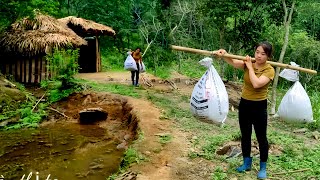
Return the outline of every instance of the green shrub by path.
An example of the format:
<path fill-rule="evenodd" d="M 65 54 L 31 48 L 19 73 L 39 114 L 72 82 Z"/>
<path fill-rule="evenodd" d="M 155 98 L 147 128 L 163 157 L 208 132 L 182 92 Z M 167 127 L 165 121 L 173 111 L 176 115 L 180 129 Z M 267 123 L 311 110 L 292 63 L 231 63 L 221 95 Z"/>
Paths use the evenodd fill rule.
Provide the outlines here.
<path fill-rule="evenodd" d="M 125 169 L 129 167 L 129 165 L 133 164 L 134 163 L 139 163 L 145 159 L 142 155 L 139 154 L 136 150 L 132 148 L 128 148 L 125 153 L 124 157 L 121 163 L 121 168 L 124 168 Z"/>
<path fill-rule="evenodd" d="M 130 166 L 131 165 L 137 163 L 137 164 L 143 161 L 147 160 L 147 158 L 138 152 L 138 151 L 131 147 L 129 147 L 125 152 L 121 162 L 120 165 L 118 172 L 117 172 L 106 178 L 108 180 L 113 180 L 117 178 L 120 174 L 125 172 Z M 134 142 L 138 141 L 138 142 L 145 138 L 143 132 L 139 131 L 139 136 L 137 140 Z"/>
<path fill-rule="evenodd" d="M 110 49 L 112 50 L 106 51 L 102 51 L 101 57 L 101 61 L 102 71 L 124 71 L 124 63 L 127 56 L 125 52 L 121 53 L 120 53 L 114 48 Z"/>
<path fill-rule="evenodd" d="M 28 95 L 28 97 L 26 101 L 20 104 L 18 108 L 15 110 L 8 111 L 4 113 L 4 114 L 0 116 L 3 120 L 10 119 L 19 119 L 9 124 L 4 127 L 5 130 L 14 129 L 18 129 L 26 127 L 28 128 L 33 127 L 38 127 L 38 125 L 47 115 L 46 109 L 48 105 L 48 103 L 38 103 L 36 107 L 37 100 L 34 96 Z M 29 92 L 25 92 L 26 94 Z"/>
<path fill-rule="evenodd" d="M 17 129 L 25 127 L 37 127 L 40 122 L 47 116 L 47 108 L 50 104 L 60 100 L 67 97 L 74 92 L 81 90 L 81 86 L 78 85 L 73 77 L 78 71 L 78 67 L 77 60 L 79 54 L 77 50 L 68 49 L 66 50 L 59 50 L 55 49 L 53 53 L 46 56 L 46 60 L 48 61 L 48 68 L 54 75 L 51 79 L 41 82 L 41 88 L 45 90 L 43 96 L 46 100 L 46 102 L 40 102 L 41 98 L 38 99 L 28 92 L 23 86 L 19 85 L 20 90 L 23 91 L 26 96 L 26 101 L 16 110 L 10 111 L 0 117 L 2 119 L 14 118 L 18 118 L 18 120 L 6 126 L 4 129 Z"/>

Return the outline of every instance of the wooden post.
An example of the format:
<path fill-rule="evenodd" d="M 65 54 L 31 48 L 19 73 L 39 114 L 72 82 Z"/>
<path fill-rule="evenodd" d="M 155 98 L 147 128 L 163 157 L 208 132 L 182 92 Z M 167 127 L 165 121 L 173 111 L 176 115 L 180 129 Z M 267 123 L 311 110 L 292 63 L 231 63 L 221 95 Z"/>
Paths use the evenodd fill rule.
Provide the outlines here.
<path fill-rule="evenodd" d="M 95 36 L 95 43 L 96 57 L 96 72 L 99 72 L 100 70 L 100 55 L 99 51 L 98 38 L 99 37 Z"/>

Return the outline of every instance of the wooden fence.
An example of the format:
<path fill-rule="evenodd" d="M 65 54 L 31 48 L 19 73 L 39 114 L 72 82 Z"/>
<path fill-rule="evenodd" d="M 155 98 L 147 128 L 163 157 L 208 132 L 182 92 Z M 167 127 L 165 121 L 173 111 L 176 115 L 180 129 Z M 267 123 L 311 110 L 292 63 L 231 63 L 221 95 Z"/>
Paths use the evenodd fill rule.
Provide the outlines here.
<path fill-rule="evenodd" d="M 2 74 L 8 75 L 12 75 L 15 80 L 15 81 L 20 82 L 26 84 L 37 84 L 41 82 L 42 80 L 46 80 L 51 77 L 50 71 L 48 69 L 48 61 L 46 61 L 44 57 L 39 57 L 39 58 L 20 60 L 13 60 L 15 59 L 9 60 L 0 60 L 0 69 Z"/>

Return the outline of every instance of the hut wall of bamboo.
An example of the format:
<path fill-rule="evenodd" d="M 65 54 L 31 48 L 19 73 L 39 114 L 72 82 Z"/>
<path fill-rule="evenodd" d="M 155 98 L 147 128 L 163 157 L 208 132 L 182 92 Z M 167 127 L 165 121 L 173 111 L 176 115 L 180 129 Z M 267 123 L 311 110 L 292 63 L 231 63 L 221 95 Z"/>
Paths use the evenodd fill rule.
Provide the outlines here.
<path fill-rule="evenodd" d="M 37 84 L 44 80 L 46 80 L 52 76 L 52 74 L 48 67 L 47 61 L 42 57 L 34 57 L 36 58 L 28 59 L 18 59 L 5 63 L 1 63 L 0 66 L 1 73 L 6 75 L 10 75 L 16 80 L 14 81 L 20 82 L 26 84 Z"/>

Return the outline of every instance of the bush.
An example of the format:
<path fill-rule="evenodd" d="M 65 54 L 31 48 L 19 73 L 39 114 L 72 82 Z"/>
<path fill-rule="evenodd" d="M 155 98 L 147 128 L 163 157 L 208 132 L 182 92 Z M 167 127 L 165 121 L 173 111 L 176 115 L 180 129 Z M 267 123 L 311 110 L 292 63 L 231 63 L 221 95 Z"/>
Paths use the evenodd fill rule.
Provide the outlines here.
<path fill-rule="evenodd" d="M 41 87 L 48 89 L 49 95 L 49 99 L 50 103 L 58 101 L 68 96 L 74 92 L 79 90 L 82 88 L 75 82 L 74 76 L 78 71 L 79 67 L 77 62 L 78 60 L 79 54 L 78 50 L 74 50 L 70 49 L 66 50 L 58 50 L 56 49 L 53 53 L 46 56 L 46 58 L 48 61 L 48 68 L 53 75 L 49 81 L 45 81 L 41 82 Z"/>

